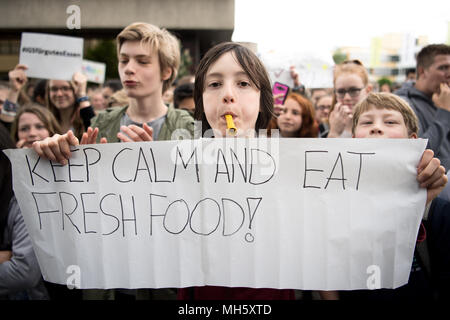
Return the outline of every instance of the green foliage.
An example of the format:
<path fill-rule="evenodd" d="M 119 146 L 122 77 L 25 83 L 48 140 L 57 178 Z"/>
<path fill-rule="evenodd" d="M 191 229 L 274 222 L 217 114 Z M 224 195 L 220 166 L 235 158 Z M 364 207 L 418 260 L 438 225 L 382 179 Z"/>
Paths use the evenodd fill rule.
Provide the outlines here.
<path fill-rule="evenodd" d="M 193 62 L 190 53 L 189 49 L 183 49 L 183 47 L 181 51 L 180 62 L 180 67 L 178 73 L 178 78 L 182 78 L 182 77 L 187 75 L 192 74 L 192 68 Z"/>
<path fill-rule="evenodd" d="M 111 79 L 119 79 L 118 71 L 118 67 L 117 52 L 116 45 L 114 40 L 100 40 L 98 44 L 94 47 L 87 50 L 85 57 L 85 59 L 104 63 L 106 64 L 105 81 Z"/>
<path fill-rule="evenodd" d="M 389 84 L 387 85 L 392 86 L 392 83 L 390 79 L 386 78 L 381 78 L 377 81 L 380 87 L 385 84 Z"/>
<path fill-rule="evenodd" d="M 340 64 L 347 60 L 347 55 L 344 53 L 339 49 L 337 49 L 333 54 L 333 56 L 332 56 L 335 63 L 336 64 Z"/>

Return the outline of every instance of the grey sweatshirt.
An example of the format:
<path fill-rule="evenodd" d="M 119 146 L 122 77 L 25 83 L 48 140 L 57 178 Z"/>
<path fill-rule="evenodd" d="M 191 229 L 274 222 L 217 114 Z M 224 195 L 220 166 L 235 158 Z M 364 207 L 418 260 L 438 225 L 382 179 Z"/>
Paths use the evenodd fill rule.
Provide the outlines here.
<path fill-rule="evenodd" d="M 450 169 L 450 111 L 444 110 L 435 106 L 430 97 L 427 96 L 422 92 L 418 90 L 413 86 L 409 85 L 405 85 L 394 93 L 404 99 L 412 108 L 416 114 L 419 120 L 419 137 L 428 139 L 428 148 L 432 149 L 436 157 L 440 159 L 441 163 L 447 171 Z"/>
<path fill-rule="evenodd" d="M 15 197 L 13 197 L 10 202 L 7 224 L 4 236 L 3 244 L 11 248 L 12 256 L 10 260 L 0 264 L 0 299 L 35 299 L 37 300 L 48 299 L 48 294 L 43 284 L 40 268 L 32 246 L 32 243 L 27 231 L 19 206 Z"/>

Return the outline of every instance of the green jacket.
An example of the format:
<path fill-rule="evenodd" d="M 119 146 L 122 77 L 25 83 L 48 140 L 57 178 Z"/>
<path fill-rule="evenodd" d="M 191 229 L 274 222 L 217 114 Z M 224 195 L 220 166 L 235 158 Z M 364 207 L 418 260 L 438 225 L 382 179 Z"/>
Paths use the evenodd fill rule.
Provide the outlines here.
<path fill-rule="evenodd" d="M 97 139 L 98 144 L 100 140 L 103 137 L 107 138 L 108 142 L 119 142 L 117 135 L 120 131 L 120 120 L 125 113 L 128 107 L 128 105 L 124 107 L 115 107 L 109 108 L 101 112 L 91 120 L 91 128 L 99 127 L 99 133 Z M 171 140 L 173 132 L 178 129 L 185 129 L 190 134 L 190 138 L 193 139 L 194 125 L 194 121 L 187 111 L 179 109 L 176 109 L 171 106 L 168 110 L 166 119 L 163 124 L 159 133 L 157 140 Z"/>

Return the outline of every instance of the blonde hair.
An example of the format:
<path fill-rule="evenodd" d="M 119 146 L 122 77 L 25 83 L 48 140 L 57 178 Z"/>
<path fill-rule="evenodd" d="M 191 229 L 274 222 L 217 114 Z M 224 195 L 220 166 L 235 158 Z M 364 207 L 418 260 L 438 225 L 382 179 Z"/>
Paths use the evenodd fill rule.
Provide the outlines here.
<path fill-rule="evenodd" d="M 129 41 L 140 41 L 141 43 L 149 45 L 153 50 L 157 51 L 158 55 L 161 73 L 169 67 L 171 71 L 171 75 L 169 79 L 163 81 L 163 85 L 162 94 L 171 86 L 177 75 L 180 62 L 180 47 L 177 38 L 165 29 L 161 29 L 153 24 L 137 22 L 131 24 L 121 31 L 117 37 L 117 50 L 118 56 L 124 42 Z"/>
<path fill-rule="evenodd" d="M 128 104 L 129 104 L 129 98 L 124 89 L 120 89 L 122 90 L 117 91 L 110 96 L 107 102 L 108 106 L 109 107 L 120 106 L 124 106 Z"/>
<path fill-rule="evenodd" d="M 374 107 L 377 109 L 385 109 L 398 111 L 403 117 L 406 127 L 408 131 L 408 135 L 415 134 L 417 135 L 419 130 L 418 123 L 418 119 L 413 110 L 403 99 L 391 93 L 381 92 L 377 93 L 369 93 L 367 97 L 355 105 L 352 122 L 352 132 L 354 135 L 360 116 L 369 110 Z"/>

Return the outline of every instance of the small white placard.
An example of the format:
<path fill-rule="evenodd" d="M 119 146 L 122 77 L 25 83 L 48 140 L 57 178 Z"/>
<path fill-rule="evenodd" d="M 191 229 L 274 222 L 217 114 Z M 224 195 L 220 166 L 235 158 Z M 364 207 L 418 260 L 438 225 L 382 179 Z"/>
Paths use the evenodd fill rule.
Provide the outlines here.
<path fill-rule="evenodd" d="M 26 72 L 28 77 L 47 79 L 64 80 L 71 80 L 74 73 L 81 71 L 83 52 L 83 38 L 47 34 L 37 33 L 22 33 L 19 63 L 24 64 L 29 68 Z"/>

